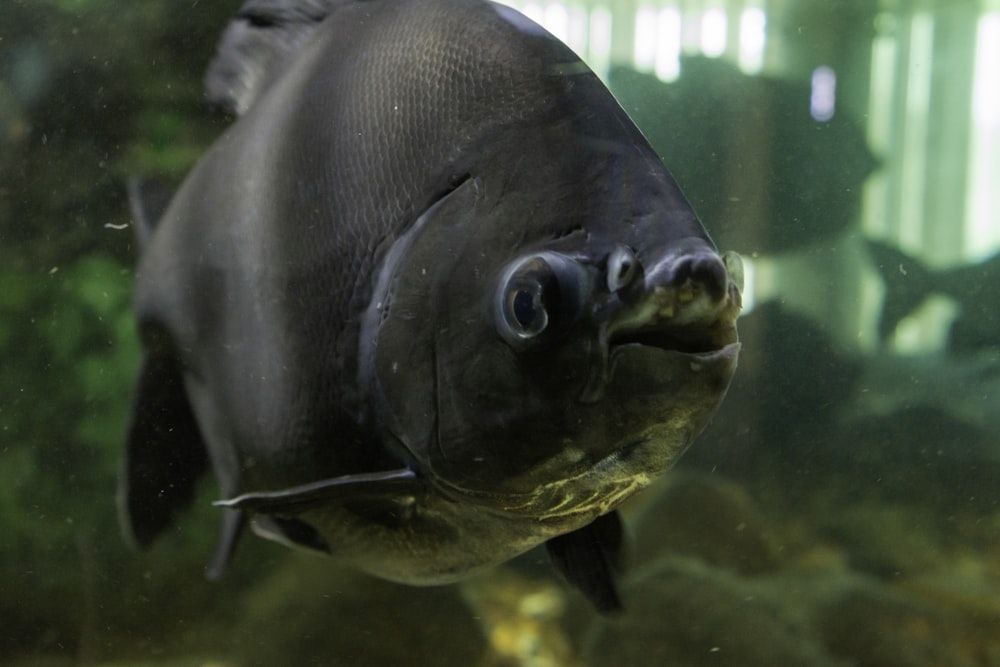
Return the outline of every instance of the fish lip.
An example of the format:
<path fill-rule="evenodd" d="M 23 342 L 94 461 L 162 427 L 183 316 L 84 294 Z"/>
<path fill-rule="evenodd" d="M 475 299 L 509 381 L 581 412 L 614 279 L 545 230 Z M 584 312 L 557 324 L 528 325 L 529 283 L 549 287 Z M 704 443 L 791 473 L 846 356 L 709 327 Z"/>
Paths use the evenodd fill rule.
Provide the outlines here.
<path fill-rule="evenodd" d="M 642 355 L 648 373 L 656 376 L 662 369 L 657 366 L 673 365 L 678 368 L 686 368 L 693 372 L 718 372 L 728 376 L 733 373 L 741 344 L 735 336 L 731 340 L 718 346 L 713 346 L 707 349 L 680 349 L 637 342 L 624 342 L 613 345 L 610 351 L 611 368 L 607 384 L 613 384 L 619 380 L 615 377 L 618 363 L 628 355 Z"/>
<path fill-rule="evenodd" d="M 683 342 L 679 344 L 664 345 L 635 340 L 629 339 L 614 343 L 610 348 L 610 355 L 613 360 L 622 354 L 641 350 L 653 354 L 662 353 L 668 355 L 688 358 L 693 361 L 700 361 L 711 362 L 726 356 L 729 349 L 735 346 L 739 346 L 739 341 L 735 337 L 721 344 L 713 344 L 709 345 L 696 342 Z M 670 338 L 672 344 L 674 339 Z"/>
<path fill-rule="evenodd" d="M 614 381 L 616 363 L 621 355 L 637 350 L 644 350 L 656 360 L 661 355 L 687 357 L 692 364 L 709 363 L 739 341 L 736 325 L 737 308 L 734 313 L 721 317 L 710 326 L 673 327 L 653 325 L 625 331 L 620 330 L 610 334 L 605 328 L 600 335 L 592 357 L 590 375 L 577 399 L 582 404 L 593 404 L 603 400 L 609 384 Z"/>
<path fill-rule="evenodd" d="M 728 282 L 720 295 L 709 295 L 707 290 L 694 284 L 689 279 L 678 285 L 659 285 L 647 286 L 644 297 L 634 306 L 619 313 L 607 322 L 601 336 L 609 349 L 635 343 L 661 349 L 695 354 L 712 352 L 738 341 L 736 324 L 742 308 L 741 276 L 735 282 L 727 277 Z"/>
<path fill-rule="evenodd" d="M 638 346 L 693 356 L 706 355 L 710 356 L 737 340 L 734 327 L 732 336 L 706 335 L 702 332 L 689 332 L 681 330 L 651 327 L 613 336 L 609 342 L 609 353 L 612 358 L 623 350 Z"/>

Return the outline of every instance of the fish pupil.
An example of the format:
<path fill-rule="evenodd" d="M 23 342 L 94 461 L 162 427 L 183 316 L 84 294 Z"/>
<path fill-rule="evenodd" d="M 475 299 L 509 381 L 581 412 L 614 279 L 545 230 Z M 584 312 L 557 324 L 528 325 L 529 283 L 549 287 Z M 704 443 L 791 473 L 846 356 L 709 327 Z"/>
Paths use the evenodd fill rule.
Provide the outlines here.
<path fill-rule="evenodd" d="M 543 333 L 550 331 L 563 332 L 579 313 L 583 299 L 580 292 L 583 286 L 589 284 L 583 268 L 573 259 L 554 253 L 540 253 L 520 260 L 505 273 L 502 291 L 498 296 L 497 323 L 498 331 L 507 342 L 518 348 Z"/>
<path fill-rule="evenodd" d="M 529 330 L 533 328 L 533 325 L 539 316 L 539 311 L 536 305 L 535 295 L 530 291 L 526 289 L 520 289 L 515 293 L 512 305 L 513 314 L 516 320 L 524 329 Z"/>

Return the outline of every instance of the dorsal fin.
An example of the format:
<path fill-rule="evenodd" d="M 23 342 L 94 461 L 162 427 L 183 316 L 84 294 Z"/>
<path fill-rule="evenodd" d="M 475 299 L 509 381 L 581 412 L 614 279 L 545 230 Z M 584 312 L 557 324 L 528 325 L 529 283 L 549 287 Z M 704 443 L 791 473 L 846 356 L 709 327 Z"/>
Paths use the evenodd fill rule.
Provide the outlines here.
<path fill-rule="evenodd" d="M 172 198 L 173 192 L 157 179 L 134 177 L 128 180 L 126 184 L 130 213 L 135 235 L 140 251 L 145 247 L 157 224 L 162 217 Z"/>
<path fill-rule="evenodd" d="M 295 55 L 324 19 L 340 7 L 362 0 L 248 0 L 227 26 L 217 47 L 217 52 L 206 73 L 205 84 L 208 101 L 231 113 L 239 116 L 250 108 L 281 72 L 290 58 Z"/>

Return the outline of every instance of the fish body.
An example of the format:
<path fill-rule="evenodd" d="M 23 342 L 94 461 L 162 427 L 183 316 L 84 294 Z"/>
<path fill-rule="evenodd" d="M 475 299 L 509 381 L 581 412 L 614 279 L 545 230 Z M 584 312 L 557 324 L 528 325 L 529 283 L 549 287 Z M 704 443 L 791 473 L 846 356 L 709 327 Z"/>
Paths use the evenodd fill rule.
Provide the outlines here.
<path fill-rule="evenodd" d="M 380 577 L 415 584 L 447 583 L 548 541 L 556 565 L 602 609 L 618 606 L 613 580 L 618 546 L 617 505 L 665 471 L 703 428 L 726 391 L 738 354 L 739 268 L 736 255 L 720 256 L 661 161 L 607 90 L 567 47 L 514 10 L 480 0 L 250 1 L 227 29 L 207 79 L 210 95 L 240 117 L 195 166 L 159 220 L 145 233 L 135 288 L 135 307 L 145 354 L 128 441 L 121 499 L 127 528 L 140 544 L 149 544 L 191 499 L 196 480 L 210 462 L 225 500 L 222 539 L 211 570 L 222 569 L 248 517 L 258 534 L 335 555 Z"/>

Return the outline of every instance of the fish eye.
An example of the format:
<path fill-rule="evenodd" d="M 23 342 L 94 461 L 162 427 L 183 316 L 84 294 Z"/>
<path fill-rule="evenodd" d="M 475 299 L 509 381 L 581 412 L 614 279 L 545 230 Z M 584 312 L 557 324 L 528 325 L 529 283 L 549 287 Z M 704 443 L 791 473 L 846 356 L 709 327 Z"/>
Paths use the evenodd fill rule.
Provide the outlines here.
<path fill-rule="evenodd" d="M 521 286 L 512 288 L 507 295 L 509 302 L 506 307 L 513 325 L 517 328 L 522 337 L 528 337 L 536 335 L 545 329 L 548 323 L 548 315 L 542 297 L 542 292 L 539 285 L 532 286 Z"/>
<path fill-rule="evenodd" d="M 578 263 L 567 257 L 555 253 L 545 252 L 524 258 L 511 265 L 504 273 L 498 298 L 497 328 L 502 337 L 513 345 L 520 345 L 547 331 L 564 328 L 571 324 L 581 312 L 584 294 L 589 282 L 586 273 Z"/>
<path fill-rule="evenodd" d="M 629 285 L 634 279 L 638 271 L 638 261 L 631 249 L 623 245 L 616 245 L 607 258 L 607 287 L 610 292 L 616 292 Z"/>

